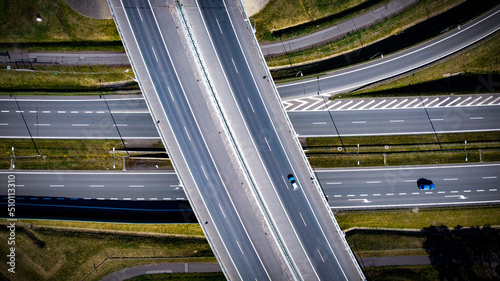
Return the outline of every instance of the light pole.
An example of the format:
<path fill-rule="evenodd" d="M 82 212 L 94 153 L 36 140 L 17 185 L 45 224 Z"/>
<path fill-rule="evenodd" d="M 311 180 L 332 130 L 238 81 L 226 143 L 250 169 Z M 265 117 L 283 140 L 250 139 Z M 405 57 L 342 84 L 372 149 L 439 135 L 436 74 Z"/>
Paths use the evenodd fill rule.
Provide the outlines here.
<path fill-rule="evenodd" d="M 466 139 L 464 142 L 465 146 L 464 148 L 465 154 L 465 161 L 467 162 L 468 161 L 466 147 L 467 143 Z"/>
<path fill-rule="evenodd" d="M 15 168 L 14 160 L 15 156 L 14 151 L 14 147 L 12 147 L 12 151 L 11 162 L 11 166 L 9 170 L 14 170 Z"/>
<path fill-rule="evenodd" d="M 136 82 L 137 82 L 137 79 L 134 77 L 132 77 L 125 73 L 129 72 L 129 69 L 127 69 L 121 73 L 125 74 L 124 75 L 130 78 Z"/>
<path fill-rule="evenodd" d="M 255 35 L 256 31 L 256 19 L 254 18 L 248 18 L 244 20 L 247 21 L 253 20 L 253 25 L 252 30 Z M 251 25 L 251 22 L 250 23 Z"/>
<path fill-rule="evenodd" d="M 357 165 L 359 166 L 360 163 L 359 158 L 359 144 L 357 144 Z"/>

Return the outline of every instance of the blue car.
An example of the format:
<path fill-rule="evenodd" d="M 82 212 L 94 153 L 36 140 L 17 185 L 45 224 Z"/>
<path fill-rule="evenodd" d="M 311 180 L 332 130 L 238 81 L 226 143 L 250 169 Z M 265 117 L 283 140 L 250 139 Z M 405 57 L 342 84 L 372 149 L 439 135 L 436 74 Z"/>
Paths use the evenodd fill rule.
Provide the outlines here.
<path fill-rule="evenodd" d="M 298 185 L 293 175 L 294 174 L 289 174 L 288 177 L 288 179 L 293 189 L 293 190 L 297 190 L 298 189 Z"/>
<path fill-rule="evenodd" d="M 433 190 L 435 187 L 432 181 L 428 179 L 422 178 L 421 178 L 417 180 L 417 184 L 420 190 Z"/>

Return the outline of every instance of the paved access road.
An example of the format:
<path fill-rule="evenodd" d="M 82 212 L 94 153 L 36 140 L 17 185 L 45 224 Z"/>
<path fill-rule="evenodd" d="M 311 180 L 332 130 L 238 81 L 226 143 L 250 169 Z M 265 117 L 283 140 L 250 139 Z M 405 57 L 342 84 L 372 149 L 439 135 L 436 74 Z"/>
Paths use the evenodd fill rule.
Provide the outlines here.
<path fill-rule="evenodd" d="M 308 96 L 314 96 L 319 94 L 328 96 L 352 90 L 405 73 L 436 61 L 452 54 L 496 32 L 500 27 L 500 7 L 497 7 L 479 18 L 455 30 L 448 33 L 444 36 L 433 39 L 423 44 L 408 49 L 393 55 L 384 56 L 384 58 L 356 66 L 336 71 L 310 79 L 303 80 L 295 82 L 280 84 L 277 86 L 281 97 L 285 100 Z"/>
<path fill-rule="evenodd" d="M 306 35 L 297 38 L 275 43 L 261 45 L 262 53 L 267 56 L 275 56 L 306 49 L 316 45 L 324 44 L 342 37 L 351 32 L 356 32 L 360 29 L 363 29 L 394 15 L 409 7 L 419 1 L 416 0 L 411 0 L 407 1 L 401 0 L 393 0 L 385 5 L 344 21 L 334 26 Z"/>

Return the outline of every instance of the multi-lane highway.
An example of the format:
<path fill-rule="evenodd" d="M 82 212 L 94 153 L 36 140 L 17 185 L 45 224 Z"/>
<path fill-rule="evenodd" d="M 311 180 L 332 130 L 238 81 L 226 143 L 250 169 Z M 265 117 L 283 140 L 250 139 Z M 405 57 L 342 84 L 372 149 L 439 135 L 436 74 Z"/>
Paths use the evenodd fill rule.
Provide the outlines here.
<path fill-rule="evenodd" d="M 500 131 L 500 94 L 483 94 L 481 95 L 398 98 L 355 99 L 328 100 L 308 98 L 285 102 L 285 106 L 294 128 L 299 136 L 347 136 L 413 134 L 444 133 L 486 131 Z M 31 134 L 35 138 L 88 139 L 155 139 L 159 138 L 155 125 L 151 118 L 144 99 L 140 97 L 118 97 L 46 97 L 42 98 L 30 97 L 5 97 L 0 99 L 0 138 L 29 138 Z"/>
<path fill-rule="evenodd" d="M 242 168 L 229 144 L 228 136 L 223 129 L 224 125 L 215 113 L 217 111 L 203 82 L 203 75 L 198 68 L 184 28 L 188 28 L 179 15 L 181 8 L 172 1 L 166 3 L 162 1 L 109 1 L 116 23 L 149 108 L 157 126 L 162 140 L 169 151 L 181 183 L 224 273 L 231 279 L 259 279 L 266 280 L 273 276 L 279 279 L 286 279 L 289 273 L 275 240 L 268 239 L 267 233 L 271 232 L 260 214 L 254 210 L 258 208 L 252 195 L 238 189 L 249 185 L 247 179 L 240 172 Z"/>
<path fill-rule="evenodd" d="M 356 209 L 384 207 L 440 206 L 489 203 L 500 203 L 500 163 L 477 163 L 472 164 L 425 166 L 354 168 L 325 169 L 315 171 L 326 195 L 331 209 Z M 16 179 L 16 197 L 22 210 L 24 204 L 35 204 L 47 206 L 66 204 L 80 210 L 86 201 L 91 207 L 98 201 L 147 202 L 171 202 L 187 200 L 183 188 L 179 186 L 177 175 L 172 172 L 157 172 L 149 171 L 137 172 L 103 171 L 1 171 L 0 176 L 6 180 L 8 175 L 14 175 Z M 437 188 L 431 191 L 419 191 L 416 181 L 420 178 L 431 179 Z M 124 203 L 121 207 L 124 211 L 130 208 L 130 204 Z M 74 202 L 84 202 L 79 205 Z M 109 206 L 103 205 L 104 209 Z"/>
<path fill-rule="evenodd" d="M 147 3 L 136 1 L 110 1 L 113 14 L 148 105 L 156 122 L 162 140 L 168 149 L 182 184 L 224 272 L 229 279 L 364 279 L 363 275 L 338 228 L 314 180 L 305 181 L 310 177 L 310 169 L 280 105 L 280 101 L 268 72 L 240 3 L 236 1 L 188 1 L 168 3 L 153 1 Z M 292 191 L 284 177 L 293 172 L 303 187 L 298 192 Z M 264 79 L 256 79 L 254 75 L 264 75 Z"/>
<path fill-rule="evenodd" d="M 68 139 L 72 138 L 81 139 L 116 139 L 121 137 L 135 139 L 158 139 L 159 136 L 154 122 L 142 96 L 116 97 L 112 98 L 104 96 L 100 97 L 85 96 L 87 97 L 53 97 L 49 98 L 33 97 L 26 99 L 22 97 L 2 98 L 0 102 L 0 136 L 7 138 L 53 138 Z"/>
<path fill-rule="evenodd" d="M 320 136 L 362 136 L 385 135 L 422 134 L 467 132 L 496 131 L 500 130 L 500 105 L 490 107 L 461 107 L 451 108 L 447 107 L 435 108 L 414 108 L 382 110 L 361 110 L 310 112 L 288 112 L 298 134 L 303 137 Z"/>
<path fill-rule="evenodd" d="M 194 29 L 194 35 L 198 45 L 206 47 L 200 49 L 200 53 L 208 68 L 222 112 L 228 120 L 229 129 L 237 144 L 248 172 L 256 187 L 255 191 L 262 200 L 264 212 L 267 212 L 277 229 L 277 240 L 282 241 L 284 254 L 290 257 L 289 265 L 296 278 L 308 280 L 317 279 L 362 279 L 361 272 L 356 271 L 355 263 L 344 246 L 345 242 L 338 233 L 333 220 L 314 181 L 310 181 L 311 175 L 308 165 L 297 141 L 288 124 L 278 96 L 264 62 L 260 55 L 257 43 L 251 35 L 250 25 L 242 16 L 240 8 L 235 2 L 205 1 L 198 3 L 199 10 L 186 8 L 187 17 L 197 26 L 203 24 L 206 30 Z M 299 190 L 293 192 L 286 178 L 288 174 L 294 174 L 302 186 Z M 309 240 L 312 236 L 317 238 L 313 241 Z"/>
<path fill-rule="evenodd" d="M 323 170 L 316 171 L 325 192 L 329 197 L 330 206 L 337 209 L 350 208 L 355 209 L 381 207 L 437 206 L 458 205 L 476 203 L 500 203 L 500 163 L 480 163 L 478 164 L 395 167 L 359 168 Z M 431 179 L 435 185 L 435 190 L 419 190 L 416 181 L 421 178 Z"/>

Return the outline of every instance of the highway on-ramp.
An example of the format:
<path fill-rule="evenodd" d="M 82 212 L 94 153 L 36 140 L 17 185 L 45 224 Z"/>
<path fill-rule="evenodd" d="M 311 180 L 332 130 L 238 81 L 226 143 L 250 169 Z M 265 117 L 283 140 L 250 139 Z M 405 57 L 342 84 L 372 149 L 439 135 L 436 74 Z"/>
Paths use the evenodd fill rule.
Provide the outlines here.
<path fill-rule="evenodd" d="M 345 69 L 335 71 L 316 77 L 277 85 L 280 95 L 283 100 L 291 99 L 299 97 L 312 96 L 320 94 L 327 96 L 349 91 L 380 81 L 414 70 L 448 56 L 462 49 L 475 43 L 496 32 L 500 27 L 500 6 L 496 8 L 475 20 L 456 29 L 448 33 L 442 37 L 438 37 L 425 43 L 395 54 L 383 56 L 384 58 Z"/>

